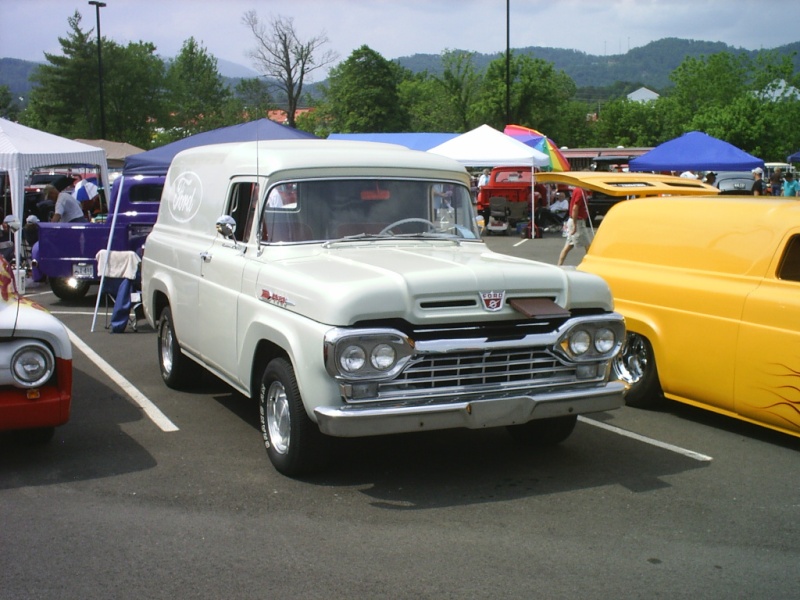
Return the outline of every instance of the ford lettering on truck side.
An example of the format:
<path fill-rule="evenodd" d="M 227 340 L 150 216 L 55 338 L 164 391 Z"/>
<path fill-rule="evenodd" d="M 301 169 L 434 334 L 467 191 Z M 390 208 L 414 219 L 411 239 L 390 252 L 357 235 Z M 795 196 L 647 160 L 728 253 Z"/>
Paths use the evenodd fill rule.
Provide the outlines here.
<path fill-rule="evenodd" d="M 263 438 L 270 460 L 281 473 L 295 475 L 320 467 L 330 455 L 327 448 L 334 438 L 456 428 L 507 427 L 514 437 L 537 444 L 555 444 L 569 437 L 580 414 L 621 407 L 624 384 L 608 380 L 610 362 L 619 350 L 625 334 L 623 318 L 615 312 L 607 285 L 597 276 L 490 252 L 479 237 L 466 170 L 451 159 L 385 144 L 320 140 L 293 140 L 212 145 L 183 151 L 174 158 L 166 180 L 158 218 L 146 244 L 142 266 L 143 302 L 148 321 L 156 328 L 161 375 L 168 387 L 181 388 L 193 385 L 204 368 L 259 403 Z"/>

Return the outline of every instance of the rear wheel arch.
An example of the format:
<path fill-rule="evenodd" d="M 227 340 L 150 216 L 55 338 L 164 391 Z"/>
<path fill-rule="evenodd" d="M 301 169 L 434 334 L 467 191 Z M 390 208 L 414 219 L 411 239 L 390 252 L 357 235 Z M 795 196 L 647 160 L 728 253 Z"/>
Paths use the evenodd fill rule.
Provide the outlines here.
<path fill-rule="evenodd" d="M 157 322 L 164 308 L 170 305 L 169 299 L 165 293 L 159 290 L 155 290 L 152 295 L 152 304 L 151 302 L 153 320 Z"/>

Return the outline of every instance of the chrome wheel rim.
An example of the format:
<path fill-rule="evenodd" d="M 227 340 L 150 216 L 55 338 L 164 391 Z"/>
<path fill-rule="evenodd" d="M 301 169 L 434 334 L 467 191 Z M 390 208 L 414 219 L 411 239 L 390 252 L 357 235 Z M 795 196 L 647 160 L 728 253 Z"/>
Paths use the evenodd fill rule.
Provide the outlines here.
<path fill-rule="evenodd" d="M 644 338 L 636 334 L 628 334 L 626 342 L 620 352 L 614 360 L 613 365 L 613 369 L 617 378 L 630 385 L 634 385 L 640 382 L 644 377 L 649 364 L 649 355 Z"/>
<path fill-rule="evenodd" d="M 267 393 L 266 404 L 266 420 L 270 444 L 273 449 L 280 454 L 284 455 L 288 452 L 290 441 L 290 422 L 289 403 L 284 386 L 278 380 L 271 383 Z"/>
<path fill-rule="evenodd" d="M 170 374 L 173 367 L 173 347 L 174 339 L 171 328 L 169 326 L 166 322 L 161 325 L 161 333 L 160 337 L 161 341 L 161 366 L 165 373 Z"/>

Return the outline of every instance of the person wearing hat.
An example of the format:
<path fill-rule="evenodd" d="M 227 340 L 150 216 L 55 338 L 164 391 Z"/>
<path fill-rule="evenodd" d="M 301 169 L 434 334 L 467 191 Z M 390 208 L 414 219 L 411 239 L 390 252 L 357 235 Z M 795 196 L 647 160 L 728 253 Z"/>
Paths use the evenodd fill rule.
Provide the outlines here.
<path fill-rule="evenodd" d="M 754 178 L 754 182 L 751 191 L 752 195 L 757 196 L 761 196 L 765 194 L 764 182 L 762 178 L 763 176 L 763 170 L 759 167 L 755 167 L 752 171 Z"/>
<path fill-rule="evenodd" d="M 38 240 L 39 225 L 40 219 L 35 215 L 31 214 L 26 219 L 26 223 L 23 229 L 23 239 L 31 248 Z"/>

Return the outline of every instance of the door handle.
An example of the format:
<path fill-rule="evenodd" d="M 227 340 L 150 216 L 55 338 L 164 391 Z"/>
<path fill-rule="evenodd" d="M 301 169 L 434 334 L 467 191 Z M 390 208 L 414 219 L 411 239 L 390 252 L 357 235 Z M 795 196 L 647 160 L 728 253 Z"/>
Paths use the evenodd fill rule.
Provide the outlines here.
<path fill-rule="evenodd" d="M 212 255 L 208 252 L 201 252 L 200 255 L 201 259 L 204 263 L 208 263 L 212 260 Z"/>

